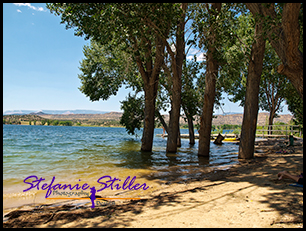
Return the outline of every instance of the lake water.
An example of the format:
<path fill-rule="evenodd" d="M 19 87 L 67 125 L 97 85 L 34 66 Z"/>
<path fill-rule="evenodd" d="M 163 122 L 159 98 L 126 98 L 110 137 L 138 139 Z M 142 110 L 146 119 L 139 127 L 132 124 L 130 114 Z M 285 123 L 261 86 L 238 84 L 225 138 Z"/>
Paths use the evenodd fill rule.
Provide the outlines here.
<path fill-rule="evenodd" d="M 155 129 L 155 133 L 152 153 L 140 152 L 142 131 L 138 131 L 138 137 L 128 135 L 124 128 L 86 127 L 42 126 L 10 125 L 3 125 L 3 210 L 6 211 L 16 207 L 46 203 L 44 196 L 46 192 L 35 188 L 23 193 L 29 186 L 23 182 L 26 177 L 34 175 L 40 178 L 45 178 L 44 182 L 49 184 L 55 175 L 55 183 L 77 184 L 86 183 L 97 186 L 97 180 L 101 177 L 107 175 L 124 180 L 129 176 L 136 176 L 139 183 L 145 183 L 150 186 L 150 190 L 156 189 L 162 185 L 171 182 L 176 182 L 194 177 L 201 172 L 208 172 L 220 167 L 230 166 L 238 162 L 237 156 L 238 146 L 233 143 L 225 143 L 221 146 L 211 144 L 210 158 L 199 158 L 197 154 L 198 144 L 197 140 L 195 146 L 189 146 L 189 139 L 182 139 L 182 146 L 176 154 L 166 154 L 166 139 L 155 135 L 162 134 L 162 129 Z M 103 191 L 103 195 L 115 195 L 116 191 L 111 189 Z M 149 190 L 141 193 L 139 189 L 138 195 L 145 195 Z M 181 129 L 181 133 L 188 133 L 188 129 Z"/>

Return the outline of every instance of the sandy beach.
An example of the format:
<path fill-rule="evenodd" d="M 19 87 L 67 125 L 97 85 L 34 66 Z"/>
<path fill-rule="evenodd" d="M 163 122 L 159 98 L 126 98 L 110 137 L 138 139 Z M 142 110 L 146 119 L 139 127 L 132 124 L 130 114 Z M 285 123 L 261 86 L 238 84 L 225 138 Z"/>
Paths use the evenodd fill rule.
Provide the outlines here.
<path fill-rule="evenodd" d="M 294 140 L 294 149 L 285 147 L 284 140 L 271 139 L 266 141 L 258 141 L 255 147 L 256 151 L 254 160 L 248 161 L 242 161 L 229 169 L 197 174 L 195 178 L 180 182 L 171 181 L 163 184 L 157 189 L 152 191 L 147 195 L 143 196 L 141 200 L 127 201 L 94 208 L 65 204 L 60 206 L 48 205 L 39 206 L 30 210 L 15 210 L 5 215 L 3 227 L 69 227 L 73 228 L 78 227 L 175 227 L 227 227 L 231 228 L 238 227 L 298 227 L 303 228 L 303 188 L 290 186 L 293 181 L 288 179 L 282 180 L 277 180 L 277 173 L 286 169 L 290 174 L 299 175 L 303 170 L 303 139 Z"/>

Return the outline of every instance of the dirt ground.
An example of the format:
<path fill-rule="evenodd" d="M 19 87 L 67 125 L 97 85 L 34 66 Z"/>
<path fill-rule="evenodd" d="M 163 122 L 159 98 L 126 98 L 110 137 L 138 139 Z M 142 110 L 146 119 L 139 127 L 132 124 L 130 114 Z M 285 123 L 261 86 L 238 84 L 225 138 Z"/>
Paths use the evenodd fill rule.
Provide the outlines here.
<path fill-rule="evenodd" d="M 241 162 L 227 170 L 222 170 L 203 175 L 197 175 L 197 178 L 178 183 L 170 182 L 141 200 L 129 201 L 124 203 L 93 208 L 65 204 L 58 207 L 47 205 L 38 207 L 32 210 L 16 210 L 11 212 L 4 217 L 3 227 L 106 227 L 181 227 L 264 227 L 303 227 L 303 188 L 290 186 L 293 182 L 289 179 L 277 180 L 277 173 L 285 169 L 292 174 L 299 175 L 303 170 L 303 140 L 295 140 L 294 149 L 285 147 L 284 141 L 274 139 L 266 141 L 259 141 L 255 147 L 256 151 L 254 160 Z"/>

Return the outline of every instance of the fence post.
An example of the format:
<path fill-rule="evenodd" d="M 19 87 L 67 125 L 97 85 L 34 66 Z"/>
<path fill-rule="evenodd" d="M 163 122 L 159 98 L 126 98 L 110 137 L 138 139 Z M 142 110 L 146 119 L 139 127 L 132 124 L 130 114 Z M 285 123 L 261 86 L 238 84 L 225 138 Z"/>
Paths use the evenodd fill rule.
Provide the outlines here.
<path fill-rule="evenodd" d="M 262 126 L 262 138 L 264 138 L 264 126 Z"/>

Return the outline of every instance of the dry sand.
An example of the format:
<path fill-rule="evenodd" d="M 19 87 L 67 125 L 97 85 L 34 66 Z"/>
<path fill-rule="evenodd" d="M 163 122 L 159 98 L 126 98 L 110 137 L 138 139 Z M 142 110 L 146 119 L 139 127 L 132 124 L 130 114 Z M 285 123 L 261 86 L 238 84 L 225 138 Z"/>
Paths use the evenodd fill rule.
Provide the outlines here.
<path fill-rule="evenodd" d="M 289 173 L 299 175 L 303 170 L 303 149 L 302 140 L 295 141 L 294 152 L 290 153 L 276 153 L 283 149 L 283 140 L 259 141 L 255 148 L 260 152 L 255 154 L 254 160 L 241 162 L 229 169 L 201 175 L 180 184 L 171 182 L 164 185 L 141 200 L 121 203 L 92 209 L 88 207 L 79 207 L 68 205 L 58 207 L 46 206 L 41 206 L 33 210 L 18 210 L 11 212 L 4 218 L 8 220 L 3 223 L 3 227 L 106 227 L 211 227 L 303 227 L 303 188 L 288 186 L 293 182 L 288 179 L 278 181 L 277 173 L 286 169 Z"/>

